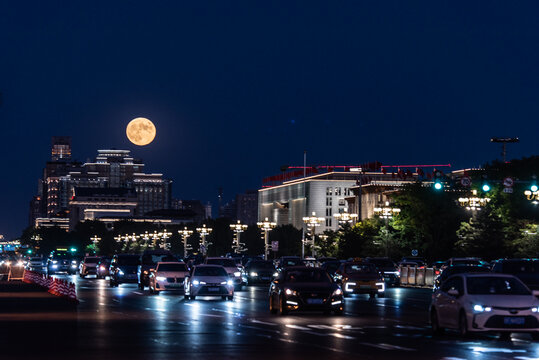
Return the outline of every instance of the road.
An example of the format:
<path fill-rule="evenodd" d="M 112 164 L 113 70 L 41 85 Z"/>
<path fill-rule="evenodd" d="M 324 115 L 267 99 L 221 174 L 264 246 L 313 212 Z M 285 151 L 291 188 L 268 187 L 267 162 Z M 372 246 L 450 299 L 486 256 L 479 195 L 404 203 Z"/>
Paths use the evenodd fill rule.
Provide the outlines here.
<path fill-rule="evenodd" d="M 58 276 L 76 281 L 80 304 L 75 312 L 42 312 L 26 314 L 0 314 L 0 321 L 11 324 L 24 323 L 19 329 L 27 329 L 24 343 L 32 346 L 18 346 L 16 352 L 9 352 L 1 358 L 33 358 L 37 355 L 47 359 L 127 359 L 176 359 L 184 357 L 223 359 L 312 359 L 329 358 L 341 359 L 351 357 L 365 359 L 528 359 L 539 358 L 539 346 L 526 334 L 514 335 L 511 339 L 503 340 L 494 335 L 483 335 L 462 340 L 455 332 L 435 337 L 430 332 L 427 313 L 431 292 L 427 289 L 396 288 L 387 290 L 385 298 L 371 300 L 366 296 L 356 296 L 346 299 L 345 315 L 341 316 L 325 315 L 318 313 L 298 313 L 285 316 L 273 315 L 268 312 L 267 288 L 263 286 L 246 287 L 245 291 L 237 292 L 234 301 L 206 298 L 185 301 L 179 294 L 150 295 L 137 289 L 136 284 L 124 284 L 117 288 L 110 288 L 106 280 L 83 279 L 73 276 Z M 3 341 L 2 349 L 8 348 Z"/>

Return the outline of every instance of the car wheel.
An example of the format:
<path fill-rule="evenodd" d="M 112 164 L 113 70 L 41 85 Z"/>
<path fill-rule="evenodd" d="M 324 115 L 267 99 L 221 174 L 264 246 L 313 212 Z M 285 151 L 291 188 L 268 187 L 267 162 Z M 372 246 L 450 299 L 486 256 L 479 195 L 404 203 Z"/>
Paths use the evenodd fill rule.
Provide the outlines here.
<path fill-rule="evenodd" d="M 463 337 L 465 337 L 469 335 L 468 329 L 466 316 L 464 311 L 461 311 L 459 317 L 459 326 L 458 331 L 459 329 L 459 334 Z"/>
<path fill-rule="evenodd" d="M 338 308 L 340 309 L 335 309 L 334 312 L 334 314 L 338 316 L 343 315 L 343 308 Z"/>
<path fill-rule="evenodd" d="M 139 281 L 138 286 L 139 290 L 144 290 L 144 287 L 142 283 L 140 282 Z"/>
<path fill-rule="evenodd" d="M 222 296 L 222 300 L 226 300 L 227 296 Z"/>
<path fill-rule="evenodd" d="M 191 295 L 190 298 L 191 300 L 195 300 L 196 299 L 196 295 Z"/>
<path fill-rule="evenodd" d="M 279 303 L 279 311 L 280 315 L 286 315 L 288 313 L 288 309 L 286 307 L 285 301 L 286 301 L 284 297 L 281 297 Z"/>
<path fill-rule="evenodd" d="M 274 298 L 272 294 L 269 299 L 269 303 L 270 313 L 272 314 L 276 314 L 278 310 L 278 308 L 274 306 Z"/>
<path fill-rule="evenodd" d="M 149 290 L 149 292 L 152 296 L 155 292 L 150 285 Z"/>
<path fill-rule="evenodd" d="M 444 330 L 444 328 L 440 327 L 438 318 L 437 313 L 435 309 L 432 309 L 430 318 L 431 326 L 432 330 L 435 335 L 439 335 L 443 334 Z"/>
<path fill-rule="evenodd" d="M 539 340 L 539 333 L 535 332 L 534 332 L 530 333 L 530 334 L 533 340 L 535 340 L 535 341 Z"/>
<path fill-rule="evenodd" d="M 378 294 L 378 298 L 384 298 L 385 296 L 385 292 L 379 292 Z"/>
<path fill-rule="evenodd" d="M 233 301 L 234 297 L 233 294 L 232 296 L 228 296 L 228 300 L 231 301 Z"/>
<path fill-rule="evenodd" d="M 374 299 L 376 295 L 375 293 L 370 293 L 369 295 L 370 299 Z"/>
<path fill-rule="evenodd" d="M 189 295 L 184 295 L 184 300 L 189 300 Z"/>

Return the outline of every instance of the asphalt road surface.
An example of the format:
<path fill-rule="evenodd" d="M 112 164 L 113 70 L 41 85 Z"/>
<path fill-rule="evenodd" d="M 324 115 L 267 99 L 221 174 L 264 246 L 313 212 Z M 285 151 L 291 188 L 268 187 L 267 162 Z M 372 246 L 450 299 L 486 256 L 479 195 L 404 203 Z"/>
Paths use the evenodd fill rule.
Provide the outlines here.
<path fill-rule="evenodd" d="M 219 298 L 201 298 L 185 301 L 182 295 L 170 293 L 154 295 L 138 290 L 135 284 L 124 284 L 117 288 L 109 288 L 108 281 L 89 278 L 83 280 L 75 276 L 59 276 L 75 281 L 81 302 L 76 311 L 34 311 L 27 313 L 0 313 L 2 327 L 12 327 L 15 333 L 0 340 L 0 358 L 51 359 L 179 359 L 187 358 L 206 359 L 344 359 L 348 358 L 373 359 L 539 359 L 539 346 L 526 334 L 513 335 L 510 339 L 501 339 L 496 335 L 483 335 L 462 339 L 455 333 L 448 332 L 442 336 L 433 336 L 430 331 L 427 314 L 432 290 L 401 288 L 387 289 L 385 298 L 370 299 L 365 295 L 357 295 L 346 299 L 345 314 L 341 316 L 327 315 L 320 313 L 295 313 L 283 316 L 269 314 L 266 286 L 246 287 L 244 291 L 236 292 L 234 301 L 224 301 Z"/>

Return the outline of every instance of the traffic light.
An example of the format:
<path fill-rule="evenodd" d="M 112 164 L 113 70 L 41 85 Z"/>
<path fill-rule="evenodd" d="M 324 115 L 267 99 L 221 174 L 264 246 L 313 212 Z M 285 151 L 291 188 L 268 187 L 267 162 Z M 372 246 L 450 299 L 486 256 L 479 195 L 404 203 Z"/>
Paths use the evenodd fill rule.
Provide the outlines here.
<path fill-rule="evenodd" d="M 485 183 L 482 186 L 483 193 L 484 192 L 489 192 L 490 190 L 491 189 L 489 184 Z"/>
<path fill-rule="evenodd" d="M 437 180 L 434 185 L 434 188 L 437 190 L 441 190 L 443 186 L 439 180 Z"/>
<path fill-rule="evenodd" d="M 530 190 L 533 192 L 537 192 L 539 189 L 537 185 L 533 184 L 532 186 L 531 184 Z"/>
<path fill-rule="evenodd" d="M 437 170 L 435 170 L 434 173 L 434 187 L 436 190 L 440 190 L 444 187 L 443 186 L 441 179 L 441 172 Z"/>

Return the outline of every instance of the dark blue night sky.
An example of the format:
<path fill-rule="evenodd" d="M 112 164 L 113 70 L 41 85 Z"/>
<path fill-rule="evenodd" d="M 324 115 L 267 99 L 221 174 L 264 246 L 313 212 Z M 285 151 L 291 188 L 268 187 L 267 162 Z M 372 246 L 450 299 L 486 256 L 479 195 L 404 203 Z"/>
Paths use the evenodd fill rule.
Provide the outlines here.
<path fill-rule="evenodd" d="M 510 158 L 538 154 L 539 110 L 539 6 L 537 2 L 433 1 L 418 2 L 390 1 L 217 1 L 0 1 L 0 118 L 3 154 L 2 199 L 0 210 L 0 232 L 11 238 L 20 235 L 28 220 L 28 206 L 49 153 L 51 135 L 71 135 L 73 140 L 74 157 L 82 161 L 94 157 L 98 148 L 130 149 L 147 163 L 149 171 L 163 173 L 174 180 L 174 197 L 215 201 L 219 185 L 224 188 L 224 200 L 230 200 L 236 193 L 260 187 L 262 177 L 277 174 L 282 164 L 302 165 L 304 149 L 308 151 L 308 164 L 353 164 L 377 160 L 385 164 L 414 163 L 452 163 L 455 168 L 476 166 L 499 157 L 500 147 L 488 142 L 491 136 L 519 136 L 522 143 L 509 146 Z M 124 128 L 133 117 L 145 116 L 157 124 L 157 141 L 142 149 L 128 143 Z"/>

